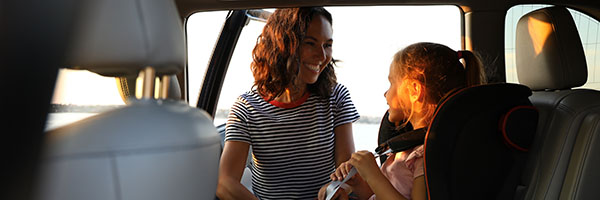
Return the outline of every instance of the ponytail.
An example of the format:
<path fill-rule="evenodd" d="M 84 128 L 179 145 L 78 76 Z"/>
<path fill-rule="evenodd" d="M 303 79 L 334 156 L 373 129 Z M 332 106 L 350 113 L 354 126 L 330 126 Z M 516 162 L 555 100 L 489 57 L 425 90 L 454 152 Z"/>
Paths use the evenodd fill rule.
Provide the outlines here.
<path fill-rule="evenodd" d="M 457 53 L 459 59 L 462 58 L 464 59 L 465 70 L 466 76 L 466 87 L 483 84 L 487 81 L 483 72 L 483 65 L 481 61 L 477 55 L 470 51 L 466 50 L 458 50 Z"/>

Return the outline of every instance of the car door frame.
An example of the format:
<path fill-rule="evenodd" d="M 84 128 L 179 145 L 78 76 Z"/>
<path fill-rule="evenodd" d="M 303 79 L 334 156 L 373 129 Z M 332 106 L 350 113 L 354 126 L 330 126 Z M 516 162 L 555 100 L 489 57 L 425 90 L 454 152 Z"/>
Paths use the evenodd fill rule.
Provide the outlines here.
<path fill-rule="evenodd" d="M 242 31 L 249 19 L 247 15 L 247 10 L 231 10 L 229 13 L 219 36 L 208 65 L 196 107 L 200 109 L 204 110 L 214 117 L 221 90 L 230 61 Z"/>

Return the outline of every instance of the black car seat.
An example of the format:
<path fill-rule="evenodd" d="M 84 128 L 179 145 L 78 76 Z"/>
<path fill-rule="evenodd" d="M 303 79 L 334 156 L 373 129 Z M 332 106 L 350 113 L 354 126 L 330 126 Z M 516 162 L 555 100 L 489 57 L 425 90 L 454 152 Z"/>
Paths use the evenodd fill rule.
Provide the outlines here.
<path fill-rule="evenodd" d="M 588 89 L 573 89 L 583 85 L 587 80 L 587 67 L 582 44 L 572 17 L 567 8 L 555 6 L 533 11 L 523 16 L 518 22 L 516 32 L 516 47 L 515 51 L 517 73 L 519 82 L 533 89 L 533 94 L 530 98 L 533 105 L 539 109 L 540 115 L 539 125 L 531 151 L 531 157 L 521 180 L 522 188 L 519 199 L 583 199 L 598 198 L 600 194 L 600 180 L 598 170 L 600 166 L 600 142 L 598 138 L 600 130 L 600 91 Z"/>
<path fill-rule="evenodd" d="M 497 83 L 464 88 L 448 95 L 439 103 L 433 119 L 427 131 L 425 138 L 424 168 L 428 199 L 512 199 L 531 144 L 537 124 L 538 111 L 532 106 L 528 98 L 532 94 L 529 88 L 520 84 Z"/>
<path fill-rule="evenodd" d="M 442 99 L 438 106 L 433 121 L 428 128 L 414 130 L 410 124 L 399 129 L 392 123 L 387 120 L 388 112 L 383 117 L 379 131 L 379 145 L 375 151 L 379 153 L 391 148 L 395 153 L 425 143 L 425 173 L 428 199 L 512 199 L 518 186 L 520 175 L 524 168 L 528 150 L 534 136 L 538 118 L 537 110 L 531 104 L 528 98 L 531 94 L 530 89 L 525 86 L 516 84 L 489 84 L 462 89 L 452 92 Z M 385 158 L 380 161 L 385 162 Z"/>
<path fill-rule="evenodd" d="M 126 105 L 53 130 L 46 134 L 37 198 L 53 200 L 98 199 L 106 200 L 115 199 L 211 199 L 215 197 L 220 152 L 219 137 L 210 117 L 206 112 L 189 106 L 183 101 L 166 98 L 170 76 L 183 70 L 186 60 L 182 20 L 172 0 L 137 1 L 133 0 L 100 0 L 96 1 L 82 1 L 71 44 L 72 48 L 67 53 L 65 67 L 88 70 L 106 76 L 117 77 L 143 76 L 142 99 L 129 99 Z M 159 98 L 155 97 L 155 77 L 161 78 Z"/>
<path fill-rule="evenodd" d="M 378 132 L 378 146 L 375 152 L 380 153 L 386 150 L 388 148 L 391 146 L 389 144 L 394 142 L 394 139 L 405 140 L 405 138 L 400 138 L 398 136 L 413 130 L 412 123 L 407 123 L 402 127 L 397 127 L 397 125 L 389 121 L 389 109 L 382 118 Z M 380 163 L 384 163 L 387 159 L 387 155 L 380 155 L 379 160 L 380 158 Z M 421 141 L 424 141 L 424 135 L 421 139 Z M 407 145 L 415 144 L 411 143 Z M 404 145 L 403 143 L 399 145 Z"/>

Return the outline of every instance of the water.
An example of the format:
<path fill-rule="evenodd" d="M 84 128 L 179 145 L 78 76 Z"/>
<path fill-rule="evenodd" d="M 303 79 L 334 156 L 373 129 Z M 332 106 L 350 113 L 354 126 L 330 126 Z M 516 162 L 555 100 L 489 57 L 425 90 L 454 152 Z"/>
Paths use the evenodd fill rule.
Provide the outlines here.
<path fill-rule="evenodd" d="M 374 151 L 378 144 L 377 143 L 378 138 L 379 124 L 356 123 L 354 123 L 353 126 L 353 132 L 355 147 L 356 150 L 363 150 Z"/>

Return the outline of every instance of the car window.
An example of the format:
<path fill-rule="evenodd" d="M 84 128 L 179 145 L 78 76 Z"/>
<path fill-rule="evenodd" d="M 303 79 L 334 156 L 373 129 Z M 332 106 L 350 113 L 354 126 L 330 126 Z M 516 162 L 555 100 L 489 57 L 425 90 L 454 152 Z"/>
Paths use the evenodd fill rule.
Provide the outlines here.
<path fill-rule="evenodd" d="M 106 77 L 84 70 L 60 69 L 55 86 L 53 97 L 51 103 L 51 107 L 46 125 L 46 130 L 50 130 L 91 116 L 101 112 L 121 106 L 125 104 L 120 95 L 117 85 L 116 79 L 112 77 Z"/>
<path fill-rule="evenodd" d="M 188 69 L 187 67 L 188 81 L 188 102 L 190 106 L 196 107 L 202 84 L 204 80 L 204 76 L 212 54 L 212 52 L 217 41 L 223 25 L 227 17 L 228 11 L 212 11 L 208 12 L 199 12 L 191 15 L 186 21 L 187 49 Z"/>
<path fill-rule="evenodd" d="M 572 16 L 576 25 L 584 49 L 588 70 L 588 81 L 580 88 L 600 89 L 600 54 L 596 52 L 600 51 L 600 27 L 598 21 L 583 13 L 572 9 L 568 9 Z M 506 81 L 512 83 L 518 83 L 517 74 L 515 64 L 515 44 L 516 26 L 519 19 L 526 14 L 532 11 L 545 7 L 552 6 L 550 5 L 537 5 L 518 5 L 510 8 L 507 12 L 505 26 L 505 48 L 506 70 Z"/>
<path fill-rule="evenodd" d="M 387 109 L 384 93 L 389 88 L 389 83 L 387 79 L 389 67 L 393 56 L 397 51 L 410 44 L 417 42 L 435 42 L 444 44 L 456 50 L 461 49 L 461 13 L 458 7 L 454 6 L 369 6 L 367 7 L 327 7 L 333 17 L 333 58 L 338 60 L 336 70 L 338 81 L 349 89 L 352 99 L 361 116 L 360 120 L 353 125 L 354 137 L 356 149 L 373 150 L 377 144 L 377 135 L 381 118 Z M 250 20 L 242 32 L 235 49 L 221 91 L 214 120 L 215 126 L 225 123 L 230 108 L 239 95 L 251 89 L 254 80 L 249 66 L 252 61 L 252 51 L 264 25 L 261 21 Z M 188 35 L 188 38 L 195 37 L 203 37 L 200 35 Z M 190 80 L 194 78 L 190 72 Z"/>
<path fill-rule="evenodd" d="M 46 124 L 46 131 L 51 130 L 67 124 L 81 120 L 107 110 L 121 106 L 125 104 L 120 95 L 116 79 L 112 77 L 106 77 L 84 70 L 60 69 L 56 83 L 50 110 Z M 187 27 L 187 35 L 201 35 L 201 37 L 188 37 L 188 51 L 195 54 L 188 54 L 188 64 L 193 67 L 188 68 L 188 73 L 200 74 L 204 74 L 215 43 L 227 14 L 227 11 L 216 11 L 214 12 L 204 12 L 192 15 L 187 19 L 187 23 L 192 25 Z M 190 105 L 195 106 L 198 98 L 198 94 L 203 81 L 204 76 L 199 76 L 189 80 L 189 90 L 188 94 Z"/>

